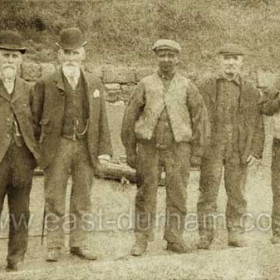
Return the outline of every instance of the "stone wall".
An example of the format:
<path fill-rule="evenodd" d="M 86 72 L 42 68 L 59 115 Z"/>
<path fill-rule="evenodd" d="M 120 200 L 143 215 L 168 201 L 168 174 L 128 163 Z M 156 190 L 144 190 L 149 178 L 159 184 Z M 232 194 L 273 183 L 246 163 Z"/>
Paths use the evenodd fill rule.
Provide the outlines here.
<path fill-rule="evenodd" d="M 139 81 L 146 76 L 154 72 L 156 70 L 152 68 L 137 68 L 113 67 L 103 66 L 95 68 L 91 65 L 92 66 L 85 66 L 85 70 L 94 74 L 98 76 L 102 81 L 106 89 L 106 100 L 109 102 L 126 101 L 132 92 Z M 57 65 L 50 63 L 38 63 L 26 62 L 22 64 L 21 73 L 21 77 L 27 81 L 34 83 L 39 79 L 51 74 L 57 69 Z M 194 73 L 189 73 L 182 71 L 182 74 L 191 79 L 196 80 L 198 74 Z"/>
<path fill-rule="evenodd" d="M 101 79 L 105 86 L 107 92 L 106 95 L 106 99 L 108 102 L 125 101 L 127 100 L 129 96 L 133 91 L 138 82 L 144 77 L 152 73 L 156 69 L 150 68 L 138 68 L 103 66 L 95 68 L 92 66 L 85 66 L 86 70 L 95 74 Z M 57 65 L 50 63 L 36 63 L 26 62 L 22 64 L 21 77 L 26 80 L 33 83 L 37 80 L 52 73 L 57 69 Z M 278 74 L 267 71 L 256 70 L 253 74 L 252 80 L 256 82 L 257 86 L 261 89 L 265 88 L 272 83 L 277 75 Z M 195 82 L 200 76 L 208 75 L 211 71 L 201 71 L 201 73 L 189 73 L 185 71 L 181 71 L 182 74 Z"/>

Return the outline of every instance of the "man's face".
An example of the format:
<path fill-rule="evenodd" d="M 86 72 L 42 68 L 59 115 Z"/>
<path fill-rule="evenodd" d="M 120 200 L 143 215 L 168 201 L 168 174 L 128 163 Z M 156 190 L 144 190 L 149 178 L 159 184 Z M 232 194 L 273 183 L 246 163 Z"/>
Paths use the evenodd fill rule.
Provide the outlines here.
<path fill-rule="evenodd" d="M 222 72 L 227 75 L 231 75 L 233 76 L 237 74 L 240 74 L 242 68 L 243 62 L 243 55 L 229 54 L 221 54 L 220 57 L 220 64 Z"/>
<path fill-rule="evenodd" d="M 22 61 L 22 54 L 20 51 L 8 50 L 0 49 L 0 71 L 3 77 L 7 79 L 15 78 L 17 71 L 18 67 L 21 65 Z"/>
<path fill-rule="evenodd" d="M 78 75 L 79 75 L 80 69 L 82 62 L 85 58 L 85 51 L 83 47 L 81 48 L 72 50 L 68 50 L 60 49 L 58 53 L 58 59 L 60 63 L 62 66 L 63 71 L 66 76 L 74 77 Z"/>
<path fill-rule="evenodd" d="M 64 66 L 80 67 L 82 63 L 82 62 L 85 58 L 85 51 L 83 47 L 81 48 L 72 50 L 68 50 L 60 49 L 58 53 L 58 58 L 61 65 Z"/>
<path fill-rule="evenodd" d="M 162 72 L 172 72 L 178 63 L 179 61 L 178 57 L 178 53 L 174 51 L 170 50 L 158 50 L 156 53 L 159 67 Z"/>

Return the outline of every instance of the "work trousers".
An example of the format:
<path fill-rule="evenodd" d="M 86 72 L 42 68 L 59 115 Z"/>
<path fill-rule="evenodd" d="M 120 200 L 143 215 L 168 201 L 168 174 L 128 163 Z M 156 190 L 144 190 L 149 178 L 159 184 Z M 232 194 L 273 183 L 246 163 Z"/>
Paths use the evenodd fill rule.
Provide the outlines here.
<path fill-rule="evenodd" d="M 164 238 L 169 242 L 183 242 L 182 236 L 185 224 L 186 211 L 187 188 L 190 164 L 190 145 L 187 143 L 175 143 L 165 149 L 157 149 L 155 142 L 146 142 L 138 143 L 137 160 L 137 186 L 135 222 L 135 228 L 136 238 L 143 238 L 147 240 L 152 232 L 155 225 L 157 194 L 157 190 L 161 173 L 163 167 L 166 173 L 166 222 Z"/>
<path fill-rule="evenodd" d="M 30 214 L 29 209 L 29 199 L 32 183 L 33 171 L 35 167 L 36 163 L 32 154 L 28 149 L 24 143 L 20 148 L 12 141 L 3 159 L 0 164 L 0 213 L 2 213 L 4 200 L 7 194 L 9 213 L 9 231 L 8 254 L 7 259 L 8 263 L 16 263 L 23 261 L 25 253 L 27 249 L 28 241 L 28 227 Z M 6 217 L 1 217 L 3 225 Z"/>
<path fill-rule="evenodd" d="M 89 153 L 86 140 L 79 140 L 75 141 L 61 137 L 56 155 L 53 161 L 45 170 L 45 197 L 47 238 L 48 248 L 60 248 L 64 246 L 64 233 L 70 229 L 70 247 L 87 247 L 89 230 L 88 223 L 88 216 L 91 212 L 91 187 L 93 182 L 94 172 Z M 70 198 L 70 214 L 65 214 L 66 190 L 67 184 L 70 172 L 72 176 L 72 186 Z"/>
<path fill-rule="evenodd" d="M 272 155 L 271 176 L 271 182 L 273 197 L 272 219 L 272 227 L 273 235 L 275 236 L 279 236 L 280 238 L 280 139 L 273 138 Z"/>
<path fill-rule="evenodd" d="M 216 214 L 217 208 L 217 198 L 221 181 L 223 168 L 224 166 L 224 173 L 225 187 L 228 198 L 226 209 L 226 225 L 229 232 L 242 233 L 244 232 L 245 215 L 246 211 L 247 203 L 245 196 L 245 187 L 247 175 L 247 164 L 241 164 L 239 152 L 234 152 L 227 154 L 225 145 L 218 145 L 208 149 L 206 154 L 202 158 L 200 185 L 199 189 L 200 194 L 197 206 L 199 227 L 199 231 L 200 235 L 212 240 L 214 236 L 215 228 L 219 218 Z"/>

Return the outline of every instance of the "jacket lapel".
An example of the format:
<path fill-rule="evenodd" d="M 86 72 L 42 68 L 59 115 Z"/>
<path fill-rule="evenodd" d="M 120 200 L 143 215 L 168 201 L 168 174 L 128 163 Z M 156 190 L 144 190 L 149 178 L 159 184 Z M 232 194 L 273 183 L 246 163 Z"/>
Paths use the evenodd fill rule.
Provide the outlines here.
<path fill-rule="evenodd" d="M 209 84 L 207 84 L 207 88 L 209 99 L 212 104 L 213 108 L 214 107 L 216 106 L 217 98 L 218 93 L 220 89 L 219 88 L 220 84 L 219 81 L 219 77 L 217 76 L 210 78 Z"/>
<path fill-rule="evenodd" d="M 62 70 L 60 68 L 57 72 L 55 72 L 54 81 L 56 84 L 56 86 L 62 94 L 63 93 L 65 92 L 65 88 L 64 83 Z"/>
<path fill-rule="evenodd" d="M 15 81 L 15 84 L 14 93 L 12 97 L 12 102 L 15 102 L 22 94 L 24 90 L 25 92 L 25 87 L 26 87 L 22 80 L 20 80 L 22 79 L 17 77 Z"/>
<path fill-rule="evenodd" d="M 1 79 L 0 80 L 0 96 L 8 101 L 10 101 L 10 97 L 7 92 Z"/>
<path fill-rule="evenodd" d="M 246 89 L 246 85 L 243 78 L 241 76 L 240 81 L 240 98 L 239 111 L 240 113 L 244 111 L 243 109 L 246 107 L 246 102 L 247 102 L 246 98 L 246 94 L 247 90 Z"/>
<path fill-rule="evenodd" d="M 93 105 L 93 96 L 92 97 L 91 94 L 93 95 L 94 90 L 95 90 L 93 83 L 89 82 L 90 80 L 90 78 L 88 74 L 82 69 L 81 70 L 81 78 L 83 79 L 84 85 L 85 95 L 87 99 L 88 108 L 86 108 L 90 111 L 88 111 L 89 115 L 94 110 Z"/>
<path fill-rule="evenodd" d="M 93 92 L 92 83 L 89 83 L 89 76 L 85 71 L 81 69 L 81 75 L 82 73 L 81 78 L 85 79 L 84 80 L 84 86 L 86 93 L 87 98 L 88 96 L 88 100 L 90 100 L 90 93 Z"/>

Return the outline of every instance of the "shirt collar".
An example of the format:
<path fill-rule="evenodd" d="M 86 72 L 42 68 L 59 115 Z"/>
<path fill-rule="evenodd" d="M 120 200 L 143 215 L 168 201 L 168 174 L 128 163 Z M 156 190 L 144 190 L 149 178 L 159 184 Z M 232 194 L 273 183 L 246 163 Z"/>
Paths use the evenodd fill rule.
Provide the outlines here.
<path fill-rule="evenodd" d="M 240 75 L 238 74 L 232 79 L 228 79 L 221 71 L 218 75 L 218 79 L 225 80 L 225 81 L 234 82 L 238 85 L 240 85 L 241 81 L 240 80 Z"/>
<path fill-rule="evenodd" d="M 172 71 L 174 72 L 172 72 L 167 75 L 161 72 L 159 68 L 159 70 L 157 72 L 160 78 L 166 80 L 170 80 L 168 81 L 172 80 L 175 75 L 176 71 L 175 69 Z"/>

